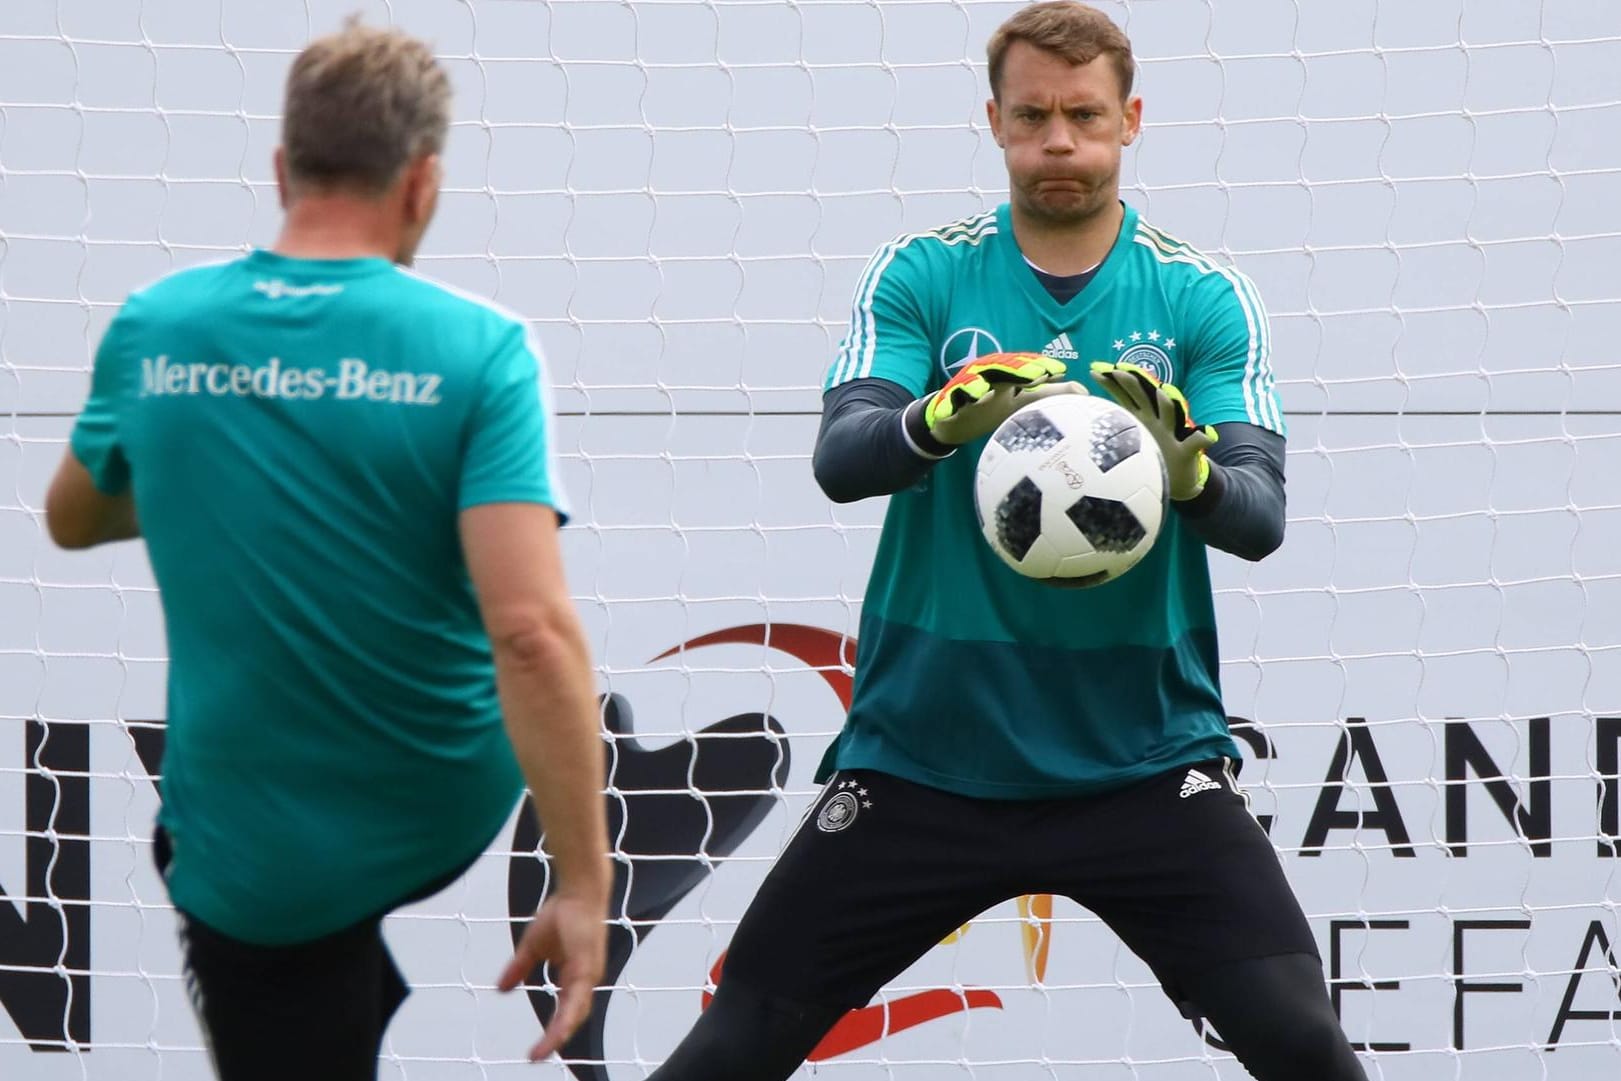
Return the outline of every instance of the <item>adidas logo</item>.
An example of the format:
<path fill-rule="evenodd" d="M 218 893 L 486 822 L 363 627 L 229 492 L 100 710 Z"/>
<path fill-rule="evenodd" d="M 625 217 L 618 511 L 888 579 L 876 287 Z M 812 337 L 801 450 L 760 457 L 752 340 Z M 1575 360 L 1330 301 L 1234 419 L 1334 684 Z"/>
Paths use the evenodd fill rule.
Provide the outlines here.
<path fill-rule="evenodd" d="M 1046 345 L 1041 351 L 1042 355 L 1063 360 L 1077 360 L 1079 356 L 1078 352 L 1073 346 L 1067 333 L 1063 333 Z"/>
<path fill-rule="evenodd" d="M 1184 779 L 1180 791 L 1180 798 L 1185 799 L 1199 792 L 1222 788 L 1221 784 L 1198 770 L 1190 769 Z"/>

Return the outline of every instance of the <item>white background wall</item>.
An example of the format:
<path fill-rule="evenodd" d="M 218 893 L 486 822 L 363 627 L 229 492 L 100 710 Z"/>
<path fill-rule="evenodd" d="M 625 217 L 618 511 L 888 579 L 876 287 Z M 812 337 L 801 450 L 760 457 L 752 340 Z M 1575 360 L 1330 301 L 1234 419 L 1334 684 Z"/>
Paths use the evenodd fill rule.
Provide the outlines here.
<path fill-rule="evenodd" d="M 1584 978 L 1572 974 L 1594 922 L 1618 945 L 1616 862 L 1597 853 L 1598 717 L 1621 715 L 1621 440 L 1621 231 L 1621 6 L 1608 0 L 1138 0 L 1108 5 L 1137 44 L 1148 129 L 1126 164 L 1127 198 L 1162 228 L 1241 264 L 1273 310 L 1275 363 L 1291 429 L 1289 539 L 1281 552 L 1254 568 L 1216 556 L 1228 711 L 1262 724 L 1277 753 L 1244 771 L 1328 955 L 1332 920 L 1407 920 L 1407 928 L 1343 934 L 1342 974 L 1400 986 L 1343 995 L 1352 1039 L 1413 1047 L 1366 1057 L 1372 1077 L 1597 1079 L 1621 1067 L 1621 1031 L 1609 1017 L 1570 1021 L 1555 1052 L 1540 1052 L 1560 1011 L 1621 1012 L 1613 961 L 1592 950 Z M 696 1014 L 704 976 L 808 799 L 814 762 L 840 719 L 836 698 L 800 659 L 756 646 L 717 646 L 649 663 L 676 643 L 734 625 L 800 623 L 852 634 L 881 506 L 830 507 L 808 475 L 820 382 L 862 261 L 887 236 L 971 213 L 1001 200 L 1006 178 L 983 121 L 983 41 L 1014 4 L 923 0 L 634 3 L 401 0 L 359 8 L 436 41 L 458 89 L 445 197 L 421 267 L 532 317 L 551 358 L 566 476 L 581 515 L 567 542 L 572 580 L 609 688 L 628 697 L 650 746 L 742 711 L 771 713 L 790 733 L 788 788 L 770 817 L 647 941 L 624 974 L 607 1022 L 611 1078 L 637 1078 L 664 1056 Z M 146 837 L 156 805 L 124 723 L 163 716 L 164 649 L 159 611 L 139 545 L 68 557 L 48 545 L 37 510 L 84 392 L 91 348 L 126 291 L 169 270 L 271 241 L 279 215 L 270 172 L 283 74 L 295 50 L 339 21 L 347 5 L 203 0 L 13 0 L 0 6 L 0 882 L 15 905 L 24 885 L 25 722 L 89 727 L 93 1049 L 34 1052 L 0 1011 L 0 1078 L 178 1079 L 207 1075 Z M 996 987 L 1004 1007 L 929 1023 L 818 1067 L 837 1078 L 1190 1078 L 1243 1076 L 1181 1023 L 1135 960 L 1081 910 L 1060 900 L 1045 986 L 1029 988 L 1012 902 L 902 976 L 896 987 Z M 488 990 L 507 952 L 505 836 L 460 886 L 390 921 L 388 934 L 417 989 L 392 1029 L 384 1078 L 559 1076 L 517 1063 L 536 1026 L 526 1004 Z M 1464 718 L 1526 794 L 1531 718 L 1550 717 L 1552 854 L 1533 857 L 1478 784 L 1470 784 L 1468 856 L 1446 853 L 1443 718 Z M 1347 717 L 1367 718 L 1415 853 L 1398 857 L 1383 832 L 1336 830 L 1319 857 L 1299 851 Z M 1466 945 L 1468 978 L 1521 984 L 1520 992 L 1466 996 L 1464 1051 L 1453 1049 L 1453 929 L 1459 919 L 1529 920 L 1529 931 L 1475 932 Z M 1339 807 L 1373 807 L 1357 767 Z"/>

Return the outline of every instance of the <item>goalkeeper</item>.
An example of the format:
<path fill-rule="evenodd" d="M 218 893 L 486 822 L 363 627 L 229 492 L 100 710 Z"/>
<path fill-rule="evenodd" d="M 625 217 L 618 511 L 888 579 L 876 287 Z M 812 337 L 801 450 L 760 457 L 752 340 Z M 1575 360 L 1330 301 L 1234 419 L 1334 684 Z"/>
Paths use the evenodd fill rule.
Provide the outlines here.
<path fill-rule="evenodd" d="M 1312 932 L 1234 778 L 1239 760 L 1223 711 L 1207 545 L 1257 561 L 1282 543 L 1284 426 L 1271 375 L 1267 319 L 1250 280 L 1152 227 L 1118 199 L 1121 156 L 1141 127 L 1129 42 L 1096 9 L 1062 0 L 1021 8 L 989 41 L 990 125 L 1009 169 L 1010 205 L 881 247 L 859 281 L 848 333 L 830 370 L 814 464 L 821 486 L 836 501 L 892 495 L 862 612 L 854 691 L 846 724 L 821 765 L 827 787 L 765 881 L 735 934 L 713 1002 L 654 1078 L 658 1081 L 773 1081 L 787 1077 L 844 1011 L 859 1006 L 944 936 L 985 909 L 1021 893 L 1062 893 L 1093 910 L 1147 963 L 1184 1016 L 1207 1019 L 1259 1081 L 1362 1081 L 1365 1076 L 1332 1010 Z M 999 561 L 979 535 L 972 494 L 979 441 L 1024 401 L 1088 389 L 1110 395 L 1143 422 L 1165 453 L 1172 507 L 1154 548 L 1129 575 L 1089 591 L 1060 590 L 1020 577 Z"/>
<path fill-rule="evenodd" d="M 434 211 L 449 115 L 450 83 L 426 46 L 400 33 L 350 26 L 307 47 L 292 64 L 276 168 L 286 219 L 274 249 L 172 275 L 128 298 L 97 350 L 90 395 L 46 502 L 51 536 L 70 549 L 144 535 L 164 609 L 171 661 L 156 854 L 177 912 L 188 987 L 221 1081 L 359 1081 L 376 1077 L 380 1039 L 407 990 L 379 930 L 386 912 L 445 887 L 487 848 L 530 783 L 560 885 L 535 915 L 499 983 L 509 991 L 545 959 L 562 991 L 557 1014 L 531 1055 L 549 1055 L 586 1016 L 603 966 L 609 872 L 600 739 L 589 654 L 562 575 L 557 532 L 564 505 L 551 460 L 538 354 L 520 320 L 405 271 Z"/>

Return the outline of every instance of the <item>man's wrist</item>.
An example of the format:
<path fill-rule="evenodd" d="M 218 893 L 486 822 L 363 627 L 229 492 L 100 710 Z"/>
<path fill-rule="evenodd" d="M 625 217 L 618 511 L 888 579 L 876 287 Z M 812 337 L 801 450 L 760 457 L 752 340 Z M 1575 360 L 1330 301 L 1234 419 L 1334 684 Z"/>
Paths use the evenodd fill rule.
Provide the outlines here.
<path fill-rule="evenodd" d="M 553 892 L 553 896 L 578 900 L 590 904 L 606 903 L 612 891 L 613 870 L 611 861 L 605 854 L 599 865 L 590 868 L 574 867 L 571 874 L 566 871 L 559 872 L 557 888 Z"/>
<path fill-rule="evenodd" d="M 1173 500 L 1172 504 L 1180 513 L 1189 518 L 1203 518 L 1214 512 L 1222 499 L 1226 486 L 1226 481 L 1222 471 L 1217 463 L 1208 461 L 1208 475 L 1202 489 L 1192 497 L 1181 500 Z"/>
<path fill-rule="evenodd" d="M 938 439 L 929 429 L 924 417 L 927 399 L 921 398 L 915 400 L 901 411 L 902 432 L 910 449 L 918 456 L 930 460 L 940 460 L 952 454 L 957 448 Z"/>

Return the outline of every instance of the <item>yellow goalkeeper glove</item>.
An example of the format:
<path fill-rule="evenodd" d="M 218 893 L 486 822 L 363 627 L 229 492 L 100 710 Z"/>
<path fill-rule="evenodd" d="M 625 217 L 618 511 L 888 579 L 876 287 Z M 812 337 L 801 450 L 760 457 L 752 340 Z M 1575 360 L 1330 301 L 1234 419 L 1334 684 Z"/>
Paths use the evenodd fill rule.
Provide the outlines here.
<path fill-rule="evenodd" d="M 908 433 L 923 450 L 931 450 L 930 443 L 953 448 L 990 434 L 1017 409 L 1041 397 L 1059 393 L 1088 393 L 1078 382 L 1062 380 L 1066 370 L 1063 362 L 1035 353 L 997 353 L 978 358 L 965 365 L 939 390 L 914 402 L 906 411 L 905 422 Z"/>
<path fill-rule="evenodd" d="M 1166 464 L 1171 500 L 1178 501 L 1192 499 L 1202 492 L 1210 474 L 1210 464 L 1205 452 L 1219 437 L 1212 426 L 1196 426 L 1191 417 L 1187 399 L 1175 385 L 1163 383 L 1147 371 L 1134 365 L 1095 361 L 1090 367 L 1093 378 L 1123 407 L 1143 423 L 1159 445 Z"/>

